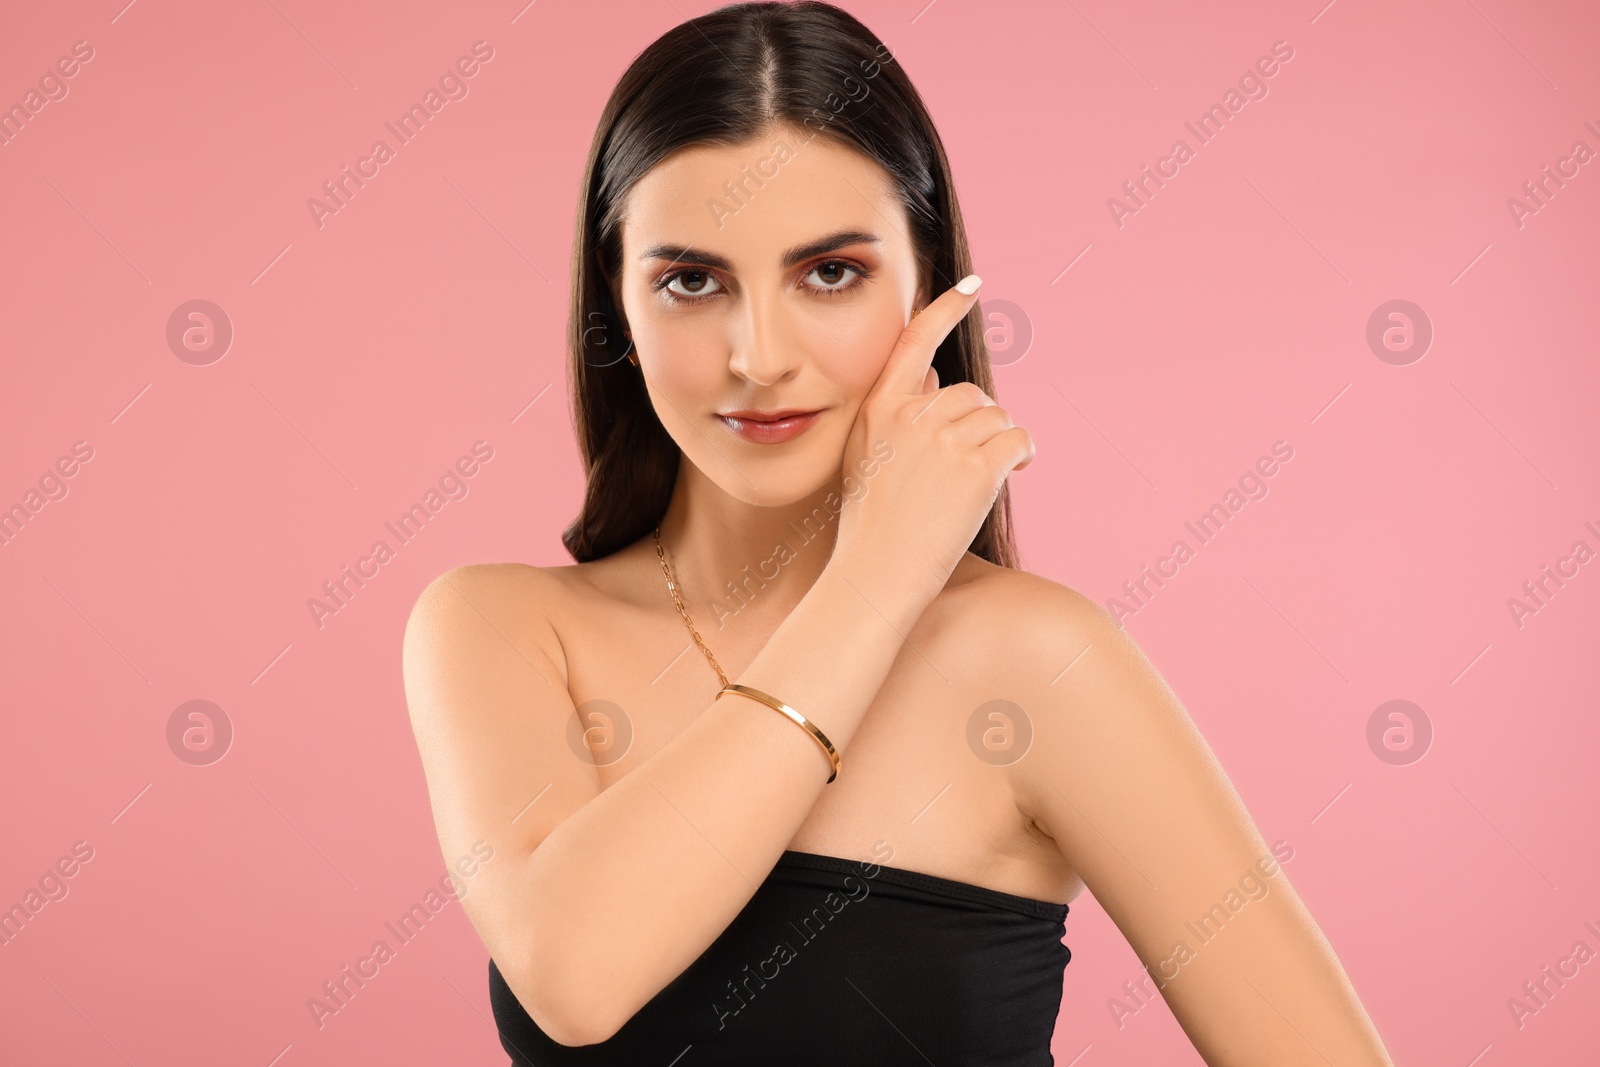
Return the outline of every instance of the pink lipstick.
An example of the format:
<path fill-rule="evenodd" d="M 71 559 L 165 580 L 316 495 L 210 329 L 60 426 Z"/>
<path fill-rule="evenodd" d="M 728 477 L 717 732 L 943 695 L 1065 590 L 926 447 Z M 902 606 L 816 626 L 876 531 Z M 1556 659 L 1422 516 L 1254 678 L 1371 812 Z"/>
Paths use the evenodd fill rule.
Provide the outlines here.
<path fill-rule="evenodd" d="M 789 408 L 764 411 L 749 409 L 717 414 L 719 419 L 742 438 L 753 443 L 772 444 L 789 440 L 797 436 L 811 426 L 821 414 L 821 410 L 805 411 L 801 409 Z"/>

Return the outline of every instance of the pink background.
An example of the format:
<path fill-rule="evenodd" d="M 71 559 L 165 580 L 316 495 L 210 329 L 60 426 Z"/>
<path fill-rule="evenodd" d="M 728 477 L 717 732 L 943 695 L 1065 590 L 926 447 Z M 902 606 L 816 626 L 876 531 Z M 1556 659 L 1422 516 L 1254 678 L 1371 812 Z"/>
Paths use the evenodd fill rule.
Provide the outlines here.
<path fill-rule="evenodd" d="M 583 157 L 605 96 L 630 59 L 661 32 L 712 5 L 667 3 L 214 3 L 10 4 L 0 42 L 0 104 L 19 100 L 80 39 L 95 55 L 0 153 L 5 388 L 0 399 L 0 507 L 18 503 L 78 440 L 94 455 L 0 552 L 5 668 L 0 905 L 10 907 L 80 840 L 94 856 L 0 953 L 4 1064 L 505 1063 L 488 1016 L 484 947 L 453 902 L 319 1030 L 305 1003 L 445 873 L 402 696 L 398 648 L 406 612 L 427 580 L 469 561 L 570 562 L 558 540 L 582 489 L 563 389 L 566 271 Z M 1519 628 L 1506 602 L 1580 540 L 1600 551 L 1595 408 L 1600 159 L 1518 226 L 1506 202 L 1580 140 L 1600 151 L 1600 13 L 1580 2 L 1113 4 L 850 2 L 896 53 L 927 100 L 951 155 L 987 301 L 1010 300 L 1033 326 L 1031 349 L 997 369 L 999 398 L 1036 437 L 1038 461 L 1012 481 L 1026 567 L 1106 602 L 1281 439 L 1295 457 L 1126 624 L 1203 729 L 1267 838 L 1294 845 L 1287 871 L 1338 952 L 1398 1064 L 1593 1063 L 1600 963 L 1589 964 L 1519 1030 L 1506 1001 L 1600 925 L 1595 704 L 1600 562 L 1590 562 Z M 1164 1005 L 1114 1023 L 1108 1002 L 1140 965 L 1088 894 L 1072 904 L 1058 1063 L 1200 1063 Z M 469 486 L 319 630 L 305 605 L 479 439 L 495 450 Z M 479 39 L 495 50 L 457 99 L 319 229 L 305 205 Z M 1106 205 L 1280 39 L 1295 51 L 1252 102 L 1119 229 Z M 173 309 L 194 298 L 219 304 L 236 332 L 224 358 L 200 367 L 177 359 L 164 336 Z M 165 732 L 176 707 L 197 698 L 219 705 L 235 732 L 225 759 L 202 767 L 177 759 Z M 1424 357 L 1401 367 L 1378 359 L 1365 337 L 1373 310 L 1395 298 L 1419 304 L 1435 330 Z M 1425 758 L 1392 766 L 1367 746 L 1367 719 L 1388 699 L 1415 701 L 1434 729 Z"/>

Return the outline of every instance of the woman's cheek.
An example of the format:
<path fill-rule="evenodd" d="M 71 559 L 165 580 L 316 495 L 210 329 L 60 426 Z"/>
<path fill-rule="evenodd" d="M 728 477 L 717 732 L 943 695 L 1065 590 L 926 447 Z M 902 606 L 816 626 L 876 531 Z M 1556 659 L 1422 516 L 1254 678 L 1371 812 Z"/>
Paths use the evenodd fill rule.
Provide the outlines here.
<path fill-rule="evenodd" d="M 685 337 L 663 338 L 640 348 L 650 354 L 644 359 L 649 371 L 647 379 L 653 403 L 664 423 L 669 426 L 682 417 L 695 421 L 723 399 L 718 386 L 725 383 L 716 364 L 708 355 L 715 346 L 694 343 Z M 726 373 L 725 361 L 720 369 Z"/>
<path fill-rule="evenodd" d="M 847 393 L 864 397 L 878 378 L 899 336 L 899 330 L 887 331 L 880 325 L 864 323 L 856 328 L 835 330 L 825 344 L 817 346 L 816 357 L 819 367 L 827 378 L 836 383 Z"/>

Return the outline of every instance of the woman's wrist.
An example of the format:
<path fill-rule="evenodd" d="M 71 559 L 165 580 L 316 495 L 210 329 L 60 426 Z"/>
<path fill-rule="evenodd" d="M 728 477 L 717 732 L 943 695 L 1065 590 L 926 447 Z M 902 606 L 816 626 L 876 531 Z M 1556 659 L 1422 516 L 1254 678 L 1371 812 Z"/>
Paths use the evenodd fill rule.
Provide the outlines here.
<path fill-rule="evenodd" d="M 832 560 L 752 662 L 732 680 L 755 687 L 790 705 L 821 730 L 848 764 L 847 747 L 925 605 L 872 574 L 871 568 L 858 568 Z M 816 759 L 825 755 L 803 728 L 788 722 L 786 727 L 816 750 Z"/>

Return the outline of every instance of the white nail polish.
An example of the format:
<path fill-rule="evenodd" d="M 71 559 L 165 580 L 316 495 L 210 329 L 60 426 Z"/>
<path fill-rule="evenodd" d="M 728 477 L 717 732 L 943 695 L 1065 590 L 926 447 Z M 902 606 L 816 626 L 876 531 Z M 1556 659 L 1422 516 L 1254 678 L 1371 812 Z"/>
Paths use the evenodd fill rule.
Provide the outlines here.
<path fill-rule="evenodd" d="M 982 279 L 976 274 L 970 274 L 957 283 L 956 282 L 955 288 L 964 295 L 971 295 L 976 292 L 982 283 Z"/>

